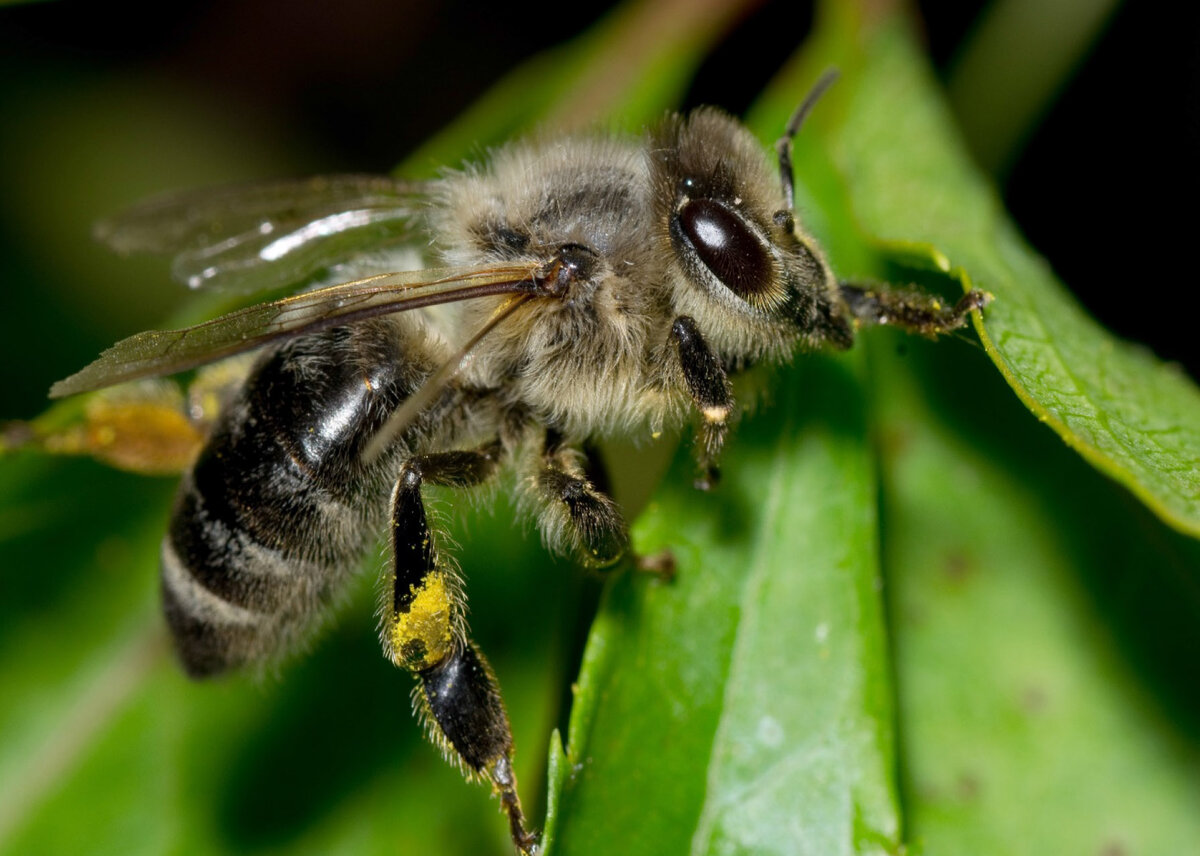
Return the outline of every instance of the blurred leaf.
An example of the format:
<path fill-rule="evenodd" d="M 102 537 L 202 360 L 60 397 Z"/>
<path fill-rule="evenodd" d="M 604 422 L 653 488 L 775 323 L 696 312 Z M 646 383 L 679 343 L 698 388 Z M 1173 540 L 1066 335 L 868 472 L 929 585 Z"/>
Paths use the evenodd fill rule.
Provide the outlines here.
<path fill-rule="evenodd" d="M 1043 3 L 1036 0 L 1000 0 L 987 5 L 959 47 L 948 75 L 947 95 L 975 159 L 993 175 L 1001 174 L 1016 162 L 1029 136 L 1054 102 L 1056 94 L 1066 88 L 1086 53 L 1092 48 L 1120 5 L 1118 0 L 1074 0 L 1064 3 Z M 1021 44 L 1021 51 L 1013 50 L 1013 44 Z"/>
<path fill-rule="evenodd" d="M 621 5 L 579 38 L 550 48 L 512 71 L 449 127 L 440 132 L 409 157 L 397 172 L 415 178 L 478 156 L 483 146 L 500 142 L 532 128 L 576 129 L 600 123 L 634 130 L 656 119 L 681 99 L 696 68 L 725 29 L 760 0 L 632 0 Z"/>
<path fill-rule="evenodd" d="M 1200 392 L 1178 367 L 1161 363 L 1144 348 L 1118 340 L 1093 321 L 1055 278 L 1047 263 L 1024 244 L 991 188 L 965 156 L 948 112 L 906 27 L 895 21 L 866 25 L 859 39 L 840 34 L 830 49 L 852 73 L 836 99 L 842 111 L 829 143 L 844 176 L 846 193 L 864 232 L 880 241 L 902 240 L 910 253 L 920 243 L 929 261 L 961 279 L 965 288 L 973 286 L 996 294 L 979 332 L 991 357 L 1025 404 L 1096 468 L 1125 485 L 1164 520 L 1184 533 L 1200 536 Z"/>

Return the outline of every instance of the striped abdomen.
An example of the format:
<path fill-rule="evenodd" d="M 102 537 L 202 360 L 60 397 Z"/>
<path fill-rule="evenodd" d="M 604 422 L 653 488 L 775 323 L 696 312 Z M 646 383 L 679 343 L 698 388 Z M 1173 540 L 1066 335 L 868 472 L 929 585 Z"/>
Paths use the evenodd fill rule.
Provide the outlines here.
<path fill-rule="evenodd" d="M 192 676 L 210 675 L 247 662 L 260 661 L 292 648 L 303 636 L 365 548 L 379 534 L 394 473 L 391 454 L 369 467 L 359 460 L 364 445 L 394 409 L 428 377 L 430 361 L 396 323 L 386 320 L 333 329 L 291 341 L 258 364 L 232 403 L 223 412 L 210 441 L 181 485 L 170 527 L 162 546 L 162 586 L 164 609 L 183 663 Z M 421 432 L 415 425 L 404 435 L 410 440 Z M 396 452 L 407 452 L 401 440 Z"/>

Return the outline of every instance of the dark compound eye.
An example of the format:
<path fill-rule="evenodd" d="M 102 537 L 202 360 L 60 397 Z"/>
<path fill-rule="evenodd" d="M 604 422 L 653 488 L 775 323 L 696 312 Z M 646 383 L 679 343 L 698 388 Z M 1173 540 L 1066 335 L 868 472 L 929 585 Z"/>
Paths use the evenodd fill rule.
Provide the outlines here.
<path fill-rule="evenodd" d="M 745 300 L 770 290 L 772 282 L 772 264 L 767 252 L 757 235 L 734 213 L 721 203 L 710 199 L 693 199 L 684 203 L 678 214 L 679 226 L 703 263 L 724 285 Z"/>

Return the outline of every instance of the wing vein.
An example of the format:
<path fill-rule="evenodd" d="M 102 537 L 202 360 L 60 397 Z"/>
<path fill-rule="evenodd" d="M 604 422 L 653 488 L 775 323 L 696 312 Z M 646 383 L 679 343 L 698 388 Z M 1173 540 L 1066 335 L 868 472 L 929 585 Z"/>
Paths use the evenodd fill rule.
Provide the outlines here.
<path fill-rule="evenodd" d="M 49 394 L 53 399 L 150 376 L 171 374 L 257 348 L 275 341 L 381 316 L 434 305 L 500 295 L 553 296 L 545 290 L 539 262 L 526 262 L 481 268 L 439 269 L 378 275 L 244 308 L 194 326 L 176 330 L 142 332 L 117 343 L 79 372 L 53 385 Z"/>

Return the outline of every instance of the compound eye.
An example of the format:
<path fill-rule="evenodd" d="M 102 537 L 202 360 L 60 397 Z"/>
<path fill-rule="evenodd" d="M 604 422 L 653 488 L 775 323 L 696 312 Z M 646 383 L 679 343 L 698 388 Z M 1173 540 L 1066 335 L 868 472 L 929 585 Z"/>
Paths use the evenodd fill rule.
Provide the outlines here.
<path fill-rule="evenodd" d="M 770 290 L 772 286 L 772 266 L 770 258 L 760 239 L 739 216 L 717 201 L 703 198 L 690 200 L 684 203 L 678 214 L 680 228 L 705 266 L 727 287 L 740 297 L 749 300 Z"/>

